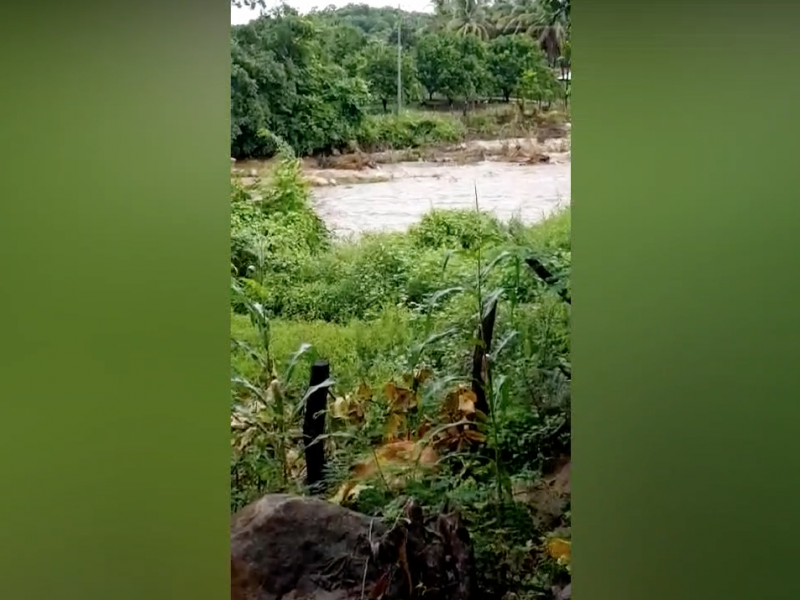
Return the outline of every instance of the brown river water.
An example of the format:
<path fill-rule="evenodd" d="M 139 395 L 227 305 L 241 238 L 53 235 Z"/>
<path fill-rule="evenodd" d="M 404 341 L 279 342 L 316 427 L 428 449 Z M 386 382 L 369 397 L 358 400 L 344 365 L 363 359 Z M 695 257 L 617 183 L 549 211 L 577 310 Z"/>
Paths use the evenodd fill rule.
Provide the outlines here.
<path fill-rule="evenodd" d="M 383 166 L 382 169 L 391 173 L 392 180 L 372 183 L 361 183 L 314 188 L 313 194 L 318 213 L 337 234 L 346 235 L 377 231 L 391 231 L 404 230 L 418 221 L 430 209 L 474 208 L 476 188 L 480 210 L 493 213 L 504 221 L 516 216 L 527 222 L 537 222 L 571 201 L 571 166 L 568 158 L 545 164 L 525 165 L 494 161 L 465 165 L 448 165 L 425 163 L 405 163 Z"/>

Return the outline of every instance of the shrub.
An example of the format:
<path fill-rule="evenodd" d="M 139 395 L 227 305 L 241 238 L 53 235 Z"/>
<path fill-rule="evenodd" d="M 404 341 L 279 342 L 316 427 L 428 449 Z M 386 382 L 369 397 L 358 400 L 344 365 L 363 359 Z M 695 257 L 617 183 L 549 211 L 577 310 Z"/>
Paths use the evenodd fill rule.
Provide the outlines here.
<path fill-rule="evenodd" d="M 491 214 L 465 209 L 461 210 L 434 210 L 424 215 L 420 222 L 411 228 L 410 235 L 419 246 L 426 248 L 443 248 L 457 250 L 467 250 L 474 251 L 480 246 L 494 245 L 504 239 L 504 232 L 501 223 Z"/>
<path fill-rule="evenodd" d="M 366 118 L 359 132 L 357 140 L 360 147 L 367 151 L 378 151 L 390 149 L 406 149 L 438 144 L 455 143 L 464 139 L 466 132 L 463 124 L 458 118 L 414 111 L 410 111 L 395 115 L 371 115 Z"/>

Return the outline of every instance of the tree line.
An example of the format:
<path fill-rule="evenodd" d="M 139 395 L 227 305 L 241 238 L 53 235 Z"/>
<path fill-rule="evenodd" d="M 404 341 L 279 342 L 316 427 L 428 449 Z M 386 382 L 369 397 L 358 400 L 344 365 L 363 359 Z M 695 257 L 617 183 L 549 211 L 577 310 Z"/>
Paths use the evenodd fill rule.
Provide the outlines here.
<path fill-rule="evenodd" d="M 404 103 L 459 102 L 467 109 L 476 99 L 490 97 L 549 103 L 568 94 L 568 89 L 558 78 L 559 71 L 571 68 L 570 29 L 570 3 L 560 0 L 436 0 L 434 13 L 418 13 L 352 4 L 339 9 L 331 7 L 304 15 L 284 4 L 249 23 L 231 28 L 231 152 L 234 157 L 271 156 L 276 137 L 284 140 L 299 154 L 306 155 L 345 147 L 357 137 L 367 115 L 374 111 L 387 113 L 394 105 L 398 90 L 398 32 L 400 36 L 400 91 Z"/>

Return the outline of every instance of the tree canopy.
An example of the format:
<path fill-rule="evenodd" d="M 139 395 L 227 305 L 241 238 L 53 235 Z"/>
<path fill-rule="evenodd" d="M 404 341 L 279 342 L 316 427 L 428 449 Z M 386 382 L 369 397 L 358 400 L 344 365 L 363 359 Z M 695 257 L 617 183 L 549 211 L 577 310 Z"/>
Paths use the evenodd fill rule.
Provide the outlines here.
<path fill-rule="evenodd" d="M 283 4 L 248 23 L 231 27 L 231 152 L 234 157 L 267 156 L 273 154 L 276 135 L 300 154 L 311 154 L 343 147 L 355 138 L 370 112 L 387 112 L 397 96 L 397 34 L 400 30 L 402 95 L 404 104 L 422 98 L 469 102 L 481 97 L 549 98 L 563 93 L 554 71 L 571 63 L 569 2 L 554 0 L 438 0 L 435 13 L 415 13 L 354 3 L 341 8 L 330 7 L 303 15 Z M 232 5 L 265 6 L 260 0 L 231 0 Z"/>

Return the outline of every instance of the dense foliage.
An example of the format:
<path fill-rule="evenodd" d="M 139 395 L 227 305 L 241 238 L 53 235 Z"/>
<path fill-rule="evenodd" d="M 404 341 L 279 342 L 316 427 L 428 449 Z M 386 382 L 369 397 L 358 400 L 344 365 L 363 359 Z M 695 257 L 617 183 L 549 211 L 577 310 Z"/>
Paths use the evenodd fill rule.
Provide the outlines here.
<path fill-rule="evenodd" d="M 569 577 L 568 566 L 554 559 L 546 550 L 569 535 L 569 510 L 549 520 L 529 498 L 557 458 L 570 454 L 570 310 L 554 286 L 538 279 L 524 263 L 534 255 L 554 273 L 569 297 L 570 213 L 566 211 L 537 226 L 503 222 L 478 210 L 433 211 L 405 233 L 374 234 L 351 240 L 333 240 L 310 206 L 310 197 L 290 148 L 280 146 L 282 157 L 258 198 L 234 183 L 231 190 L 232 344 L 232 435 L 231 484 L 232 510 L 268 491 L 304 492 L 301 416 L 310 366 L 319 357 L 331 362 L 328 432 L 323 440 L 329 458 L 326 497 L 387 519 L 397 516 L 404 494 L 411 494 L 429 509 L 441 509 L 446 503 L 461 509 L 475 543 L 481 598 L 498 599 L 512 591 L 520 598 L 537 598 L 549 593 L 550 586 Z M 495 301 L 498 307 L 492 351 L 487 360 L 486 413 L 477 412 L 469 386 L 477 325 Z M 438 467 L 413 468 L 398 487 L 394 469 L 401 468 L 396 448 L 425 446 L 436 452 Z M 353 466 L 373 456 L 380 471 L 353 482 Z"/>
<path fill-rule="evenodd" d="M 567 90 L 557 78 L 557 67 L 569 67 L 569 3 L 552 0 L 446 0 L 438 2 L 435 14 L 411 13 L 392 8 L 374 8 L 364 5 L 330 8 L 304 15 L 284 5 L 245 25 L 231 27 L 231 154 L 236 158 L 270 156 L 276 152 L 273 134 L 285 140 L 298 154 L 305 155 L 346 148 L 359 139 L 369 113 L 386 113 L 396 104 L 398 79 L 397 35 L 399 29 L 401 46 L 401 93 L 404 106 L 424 99 L 428 102 L 440 98 L 450 106 L 459 101 L 466 111 L 478 98 L 527 99 L 549 102 L 566 96 Z"/>
<path fill-rule="evenodd" d="M 411 494 L 429 511 L 456 507 L 464 517 L 476 550 L 480 599 L 552 597 L 552 586 L 569 581 L 570 351 L 570 214 L 567 210 L 537 225 L 501 221 L 481 211 L 479 197 L 473 210 L 432 211 L 408 231 L 335 239 L 314 211 L 297 156 L 358 149 L 369 151 L 456 142 L 491 129 L 486 112 L 475 109 L 479 101 L 497 100 L 522 119 L 528 109 L 567 100 L 569 90 L 558 79 L 559 69 L 570 68 L 570 2 L 562 0 L 436 0 L 432 14 L 356 5 L 301 14 L 284 5 L 231 32 L 231 155 L 238 158 L 277 156 L 270 177 L 256 189 L 231 183 L 231 510 L 269 492 L 307 493 L 301 426 L 311 364 L 321 358 L 330 362 L 326 433 L 319 439 L 328 458 L 323 492 L 328 499 L 386 519 L 397 519 L 404 497 Z M 491 349 L 480 340 L 494 314 Z M 531 266 L 532 260 L 553 274 L 543 280 Z M 399 91 L 408 110 L 393 111 Z M 398 30 L 400 38 L 400 91 L 398 87 Z"/>

